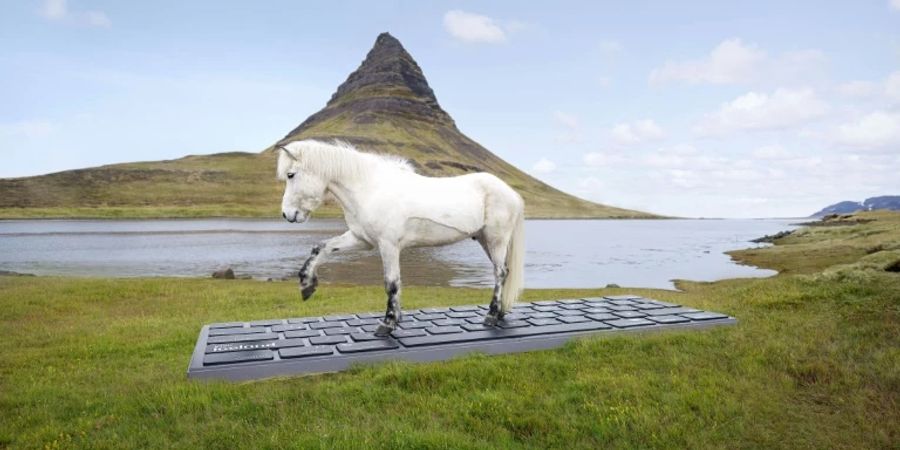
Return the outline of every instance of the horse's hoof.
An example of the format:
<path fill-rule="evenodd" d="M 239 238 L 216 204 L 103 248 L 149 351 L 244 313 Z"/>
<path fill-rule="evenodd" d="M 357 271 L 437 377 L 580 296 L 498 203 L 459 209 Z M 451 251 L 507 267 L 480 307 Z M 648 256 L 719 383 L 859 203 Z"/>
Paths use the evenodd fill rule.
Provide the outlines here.
<path fill-rule="evenodd" d="M 309 299 L 315 292 L 316 291 L 316 287 L 317 286 L 314 285 L 303 288 L 301 288 L 301 292 L 302 300 L 305 301 Z"/>
<path fill-rule="evenodd" d="M 495 327 L 499 321 L 499 320 L 496 316 L 486 315 L 484 318 L 483 325 L 489 327 Z"/>
<path fill-rule="evenodd" d="M 383 322 L 379 322 L 379 327 L 375 330 L 374 335 L 378 337 L 387 337 L 394 331 L 396 326 L 387 324 Z"/>
<path fill-rule="evenodd" d="M 302 279 L 300 284 L 302 299 L 305 301 L 309 299 L 315 292 L 318 285 L 318 281 L 317 277 L 312 277 L 309 284 L 304 283 Z"/>

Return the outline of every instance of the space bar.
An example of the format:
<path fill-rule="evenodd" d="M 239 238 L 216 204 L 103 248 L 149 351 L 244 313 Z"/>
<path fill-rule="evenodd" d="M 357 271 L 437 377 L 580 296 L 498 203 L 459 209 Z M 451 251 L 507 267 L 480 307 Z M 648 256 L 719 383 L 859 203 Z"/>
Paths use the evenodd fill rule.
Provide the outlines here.
<path fill-rule="evenodd" d="M 585 322 L 581 323 L 542 326 L 533 326 L 521 328 L 501 329 L 429 336 L 403 338 L 399 340 L 404 346 L 411 347 L 486 340 L 560 333 L 608 329 L 612 327 L 602 322 Z"/>

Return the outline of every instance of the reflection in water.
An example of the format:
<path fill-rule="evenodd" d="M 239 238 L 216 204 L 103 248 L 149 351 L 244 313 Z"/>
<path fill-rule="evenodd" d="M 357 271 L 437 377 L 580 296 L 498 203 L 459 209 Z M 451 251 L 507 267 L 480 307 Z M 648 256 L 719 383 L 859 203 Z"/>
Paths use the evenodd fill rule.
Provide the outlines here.
<path fill-rule="evenodd" d="M 207 276 L 216 269 L 229 266 L 239 273 L 261 278 L 293 277 L 312 245 L 346 230 L 341 220 L 316 220 L 300 225 L 279 221 L 227 219 L 201 219 L 197 220 L 132 220 L 122 221 L 58 220 L 0 221 L 0 270 L 50 275 L 105 276 Z M 526 286 L 533 288 L 556 287 L 599 287 L 613 282 L 622 286 L 672 288 L 671 279 L 713 280 L 736 277 L 769 276 L 775 272 L 734 264 L 723 251 L 751 246 L 749 239 L 791 228 L 789 220 L 600 220 L 559 221 L 526 221 Z M 493 282 L 491 265 L 478 244 L 469 239 L 447 247 L 406 249 L 401 258 L 403 284 L 410 285 L 490 286 Z M 333 255 L 320 270 L 320 281 L 381 285 L 381 262 L 374 251 Z"/>

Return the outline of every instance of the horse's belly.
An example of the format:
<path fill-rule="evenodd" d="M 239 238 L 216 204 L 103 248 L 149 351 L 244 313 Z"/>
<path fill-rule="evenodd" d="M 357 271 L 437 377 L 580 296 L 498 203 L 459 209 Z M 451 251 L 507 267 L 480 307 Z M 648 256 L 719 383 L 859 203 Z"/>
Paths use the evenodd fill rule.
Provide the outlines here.
<path fill-rule="evenodd" d="M 405 234 L 403 241 L 404 247 L 429 246 L 435 246 L 444 245 L 460 241 L 474 234 L 478 230 L 471 230 L 465 229 L 449 224 L 445 224 L 434 220 L 419 218 L 411 218 L 407 220 Z"/>

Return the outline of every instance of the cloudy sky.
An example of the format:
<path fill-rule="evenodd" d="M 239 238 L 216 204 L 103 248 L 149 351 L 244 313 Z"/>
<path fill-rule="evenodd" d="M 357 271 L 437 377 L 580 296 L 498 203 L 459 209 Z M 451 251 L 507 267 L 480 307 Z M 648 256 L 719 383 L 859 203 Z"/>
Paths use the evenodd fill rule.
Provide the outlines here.
<path fill-rule="evenodd" d="M 714 217 L 802 216 L 838 200 L 861 200 L 869 196 L 900 193 L 900 0 L 846 1 L 671 2 L 421 2 L 167 1 L 41 0 L 0 3 L 0 177 L 16 177 L 117 162 L 176 158 L 187 154 L 261 150 L 323 106 L 337 86 L 362 60 L 379 32 L 391 31 L 421 65 L 442 106 L 455 118 L 461 130 L 507 160 L 558 188 L 604 203 L 672 215 Z"/>

